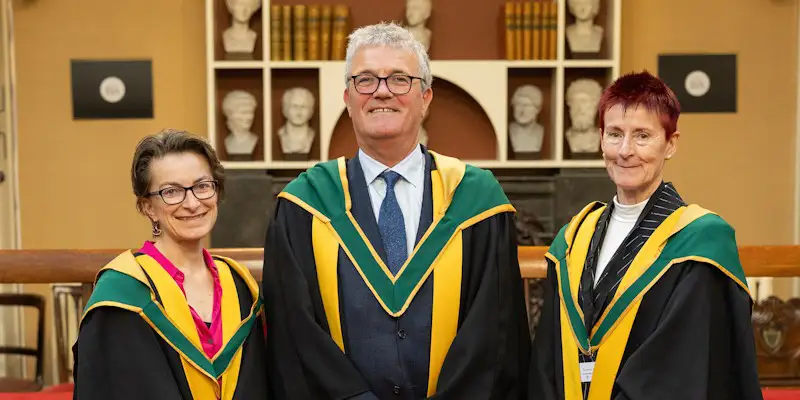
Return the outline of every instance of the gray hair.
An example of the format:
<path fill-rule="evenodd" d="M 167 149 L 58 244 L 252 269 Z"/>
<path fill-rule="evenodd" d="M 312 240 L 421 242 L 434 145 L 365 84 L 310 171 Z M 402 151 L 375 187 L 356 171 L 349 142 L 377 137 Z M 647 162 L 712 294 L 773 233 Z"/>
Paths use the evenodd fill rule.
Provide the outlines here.
<path fill-rule="evenodd" d="M 433 78 L 431 73 L 429 57 L 423 45 L 415 39 L 410 31 L 403 27 L 392 22 L 383 22 L 376 24 L 362 27 L 357 29 L 350 34 L 348 38 L 348 44 L 346 52 L 345 81 L 345 85 L 349 84 L 352 74 L 352 60 L 356 52 L 363 47 L 376 46 L 387 46 L 411 52 L 415 55 L 418 61 L 420 74 L 422 79 L 421 85 L 423 90 L 431 87 Z"/>

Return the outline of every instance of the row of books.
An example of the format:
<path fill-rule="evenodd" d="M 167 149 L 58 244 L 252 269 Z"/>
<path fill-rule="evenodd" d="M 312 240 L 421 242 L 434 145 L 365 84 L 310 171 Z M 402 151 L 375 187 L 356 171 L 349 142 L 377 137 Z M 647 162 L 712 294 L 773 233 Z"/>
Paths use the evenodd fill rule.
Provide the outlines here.
<path fill-rule="evenodd" d="M 284 5 L 272 4 L 270 9 L 271 21 L 270 31 L 271 41 L 270 60 L 275 61 L 337 60 L 345 60 L 346 40 L 350 30 L 349 23 L 349 17 L 350 11 L 348 5 Z"/>
<path fill-rule="evenodd" d="M 558 3 L 553 0 L 507 0 L 505 4 L 505 33 L 506 59 L 511 60 L 555 60 L 557 55 L 557 37 Z"/>

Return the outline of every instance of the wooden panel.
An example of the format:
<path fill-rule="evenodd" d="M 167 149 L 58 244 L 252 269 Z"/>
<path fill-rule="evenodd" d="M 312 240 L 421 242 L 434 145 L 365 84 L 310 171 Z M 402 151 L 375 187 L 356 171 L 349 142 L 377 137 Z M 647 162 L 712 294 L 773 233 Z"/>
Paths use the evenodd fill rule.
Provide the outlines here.
<path fill-rule="evenodd" d="M 109 249 L 107 250 L 0 250 L 0 283 L 53 283 L 72 282 L 91 283 L 100 268 L 123 251 L 122 249 Z M 786 245 L 788 246 L 740 246 L 740 255 L 747 277 L 789 277 L 800 276 L 800 246 Z M 548 247 L 536 246 L 520 246 L 518 252 L 521 274 L 524 279 L 542 278 L 546 277 L 546 266 L 544 256 Z M 263 258 L 263 249 L 256 248 L 229 249 L 211 249 L 211 253 L 232 258 L 244 263 L 252 263 L 250 270 L 258 281 L 261 277 L 261 262 Z"/>

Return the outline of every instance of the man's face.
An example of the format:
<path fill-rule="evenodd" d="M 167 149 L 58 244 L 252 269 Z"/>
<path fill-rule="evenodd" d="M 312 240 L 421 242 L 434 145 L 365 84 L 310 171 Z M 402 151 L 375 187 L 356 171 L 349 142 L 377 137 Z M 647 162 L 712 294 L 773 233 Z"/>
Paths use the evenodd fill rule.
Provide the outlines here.
<path fill-rule="evenodd" d="M 290 98 L 285 111 L 286 112 L 286 116 L 290 124 L 299 126 L 305 124 L 310 118 L 312 112 L 311 105 L 306 96 L 300 93 L 294 93 Z"/>
<path fill-rule="evenodd" d="M 582 130 L 588 129 L 594 126 L 594 120 L 597 103 L 592 97 L 584 93 L 576 93 L 573 98 L 569 108 L 569 111 L 573 128 Z"/>
<path fill-rule="evenodd" d="M 399 136 L 416 137 L 424 115 L 433 95 L 431 87 L 422 92 L 420 79 L 412 79 L 410 90 L 405 94 L 396 94 L 390 91 L 386 81 L 380 80 L 377 88 L 373 94 L 362 94 L 357 91 L 351 78 L 344 92 L 344 100 L 359 143 L 397 138 Z M 364 47 L 354 54 L 350 75 L 369 74 L 379 77 L 385 77 L 395 74 L 405 74 L 411 76 L 420 76 L 417 58 L 412 52 L 383 46 Z"/>
<path fill-rule="evenodd" d="M 515 121 L 521 124 L 527 124 L 534 121 L 539 113 L 539 109 L 536 107 L 531 99 L 527 97 L 519 97 L 514 103 L 513 112 Z"/>
<path fill-rule="evenodd" d="M 236 107 L 232 111 L 228 116 L 228 124 L 231 129 L 235 131 L 248 131 L 252 126 L 254 118 L 254 109 L 250 107 L 244 106 Z"/>

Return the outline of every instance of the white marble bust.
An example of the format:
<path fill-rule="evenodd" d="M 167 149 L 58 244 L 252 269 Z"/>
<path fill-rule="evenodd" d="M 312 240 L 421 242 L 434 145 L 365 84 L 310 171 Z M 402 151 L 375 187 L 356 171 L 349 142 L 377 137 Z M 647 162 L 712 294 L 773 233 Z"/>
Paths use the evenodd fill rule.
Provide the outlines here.
<path fill-rule="evenodd" d="M 406 27 L 412 34 L 424 47 L 428 51 L 430 46 L 432 31 L 425 26 L 427 20 L 431 17 L 432 7 L 431 0 L 406 0 L 406 17 L 408 24 Z"/>
<path fill-rule="evenodd" d="M 567 3 L 570 12 L 574 17 L 576 22 L 566 27 L 566 37 L 570 50 L 574 53 L 599 53 L 603 36 L 603 28 L 593 23 L 600 10 L 600 0 L 568 0 Z"/>
<path fill-rule="evenodd" d="M 309 123 L 314 111 L 315 100 L 310 90 L 302 87 L 294 87 L 285 92 L 282 99 L 282 109 L 283 115 L 286 119 L 286 123 L 277 131 L 281 142 L 282 150 L 284 154 L 308 154 L 314 139 L 315 134 L 314 129 L 310 127 Z"/>
<path fill-rule="evenodd" d="M 566 93 L 566 102 L 569 109 L 571 124 L 565 135 L 572 153 L 597 153 L 600 148 L 600 131 L 595 122 L 598 104 L 603 90 L 602 86 L 596 81 L 592 79 L 578 79 L 570 84 Z"/>
<path fill-rule="evenodd" d="M 234 90 L 226 95 L 222 102 L 222 111 L 226 118 L 226 123 L 229 133 L 225 140 L 225 146 L 227 154 L 232 155 L 251 155 L 258 140 L 258 136 L 251 132 L 257 106 L 257 99 L 251 94 L 242 90 Z"/>
<path fill-rule="evenodd" d="M 511 100 L 513 120 L 509 125 L 509 136 L 512 148 L 515 153 L 533 153 L 541 151 L 544 134 L 544 127 L 537 122 L 537 118 L 542 107 L 542 93 L 540 89 L 533 85 L 523 85 L 516 89 Z"/>
<path fill-rule="evenodd" d="M 257 33 L 249 27 L 249 22 L 252 16 L 261 6 L 261 0 L 225 0 L 226 6 L 232 17 L 232 25 L 223 32 L 223 45 L 226 53 L 253 53 L 257 37 Z"/>

